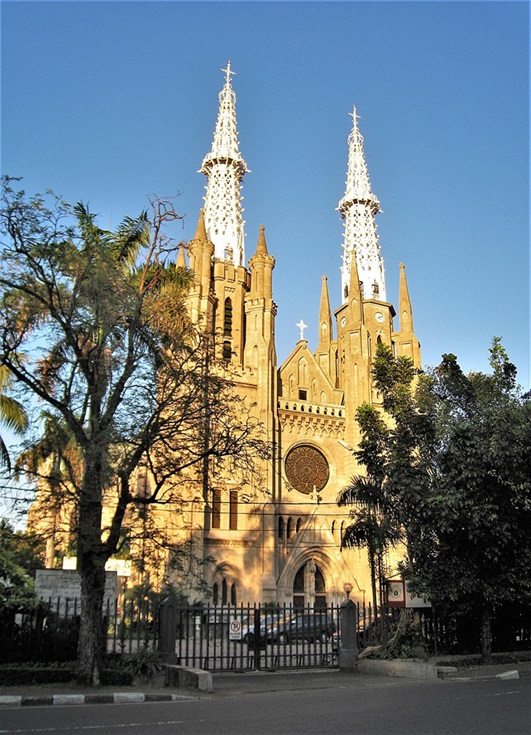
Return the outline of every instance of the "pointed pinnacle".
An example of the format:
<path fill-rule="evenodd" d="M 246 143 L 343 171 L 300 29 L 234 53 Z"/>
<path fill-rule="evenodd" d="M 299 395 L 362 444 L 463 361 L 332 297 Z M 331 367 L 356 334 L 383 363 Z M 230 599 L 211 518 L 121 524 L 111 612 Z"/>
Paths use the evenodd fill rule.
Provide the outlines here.
<path fill-rule="evenodd" d="M 208 240 L 205 224 L 204 217 L 204 209 L 200 209 L 199 217 L 195 235 L 194 238 L 196 240 L 201 240 L 205 241 Z"/>
<path fill-rule="evenodd" d="M 256 252 L 257 256 L 259 254 L 264 255 L 268 255 L 268 253 L 265 236 L 265 229 L 264 225 L 260 225 L 260 229 L 257 247 Z"/>
<path fill-rule="evenodd" d="M 412 308 L 410 299 L 405 271 L 405 265 L 400 263 L 399 303 L 400 332 L 413 332 L 413 323 Z"/>
<path fill-rule="evenodd" d="M 179 245 L 179 249 L 177 258 L 176 263 L 176 267 L 179 268 L 186 268 L 185 250 L 185 246 L 183 242 L 182 241 Z"/>

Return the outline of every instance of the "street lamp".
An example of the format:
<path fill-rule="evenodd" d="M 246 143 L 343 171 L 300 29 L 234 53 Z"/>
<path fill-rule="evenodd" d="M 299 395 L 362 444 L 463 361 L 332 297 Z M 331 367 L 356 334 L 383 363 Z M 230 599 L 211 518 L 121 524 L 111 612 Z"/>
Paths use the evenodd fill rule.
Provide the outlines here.
<path fill-rule="evenodd" d="M 344 582 L 343 584 L 343 588 L 347 596 L 347 599 L 350 599 L 350 594 L 352 590 L 353 586 L 350 582 Z"/>

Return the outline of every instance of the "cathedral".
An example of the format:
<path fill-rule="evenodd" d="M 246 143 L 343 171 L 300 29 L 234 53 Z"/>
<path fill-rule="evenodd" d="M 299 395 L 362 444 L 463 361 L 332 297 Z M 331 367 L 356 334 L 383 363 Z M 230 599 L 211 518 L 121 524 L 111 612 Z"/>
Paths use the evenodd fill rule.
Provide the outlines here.
<path fill-rule="evenodd" d="M 304 336 L 305 323 L 299 322 L 300 338 L 283 364 L 277 365 L 275 341 L 274 248 L 267 245 L 265 228 L 261 225 L 254 251 L 246 261 L 241 190 L 247 167 L 239 148 L 231 64 L 227 64 L 211 149 L 204 157 L 200 171 L 206 178 L 206 191 L 194 238 L 178 251 L 177 264 L 193 271 L 194 283 L 186 298 L 190 316 L 214 346 L 216 361 L 234 386 L 234 391 L 251 409 L 271 450 L 268 458 L 256 458 L 254 486 L 238 476 L 210 476 L 200 492 L 192 481 L 177 504 L 152 507 L 153 525 L 163 529 L 169 546 L 188 559 L 186 568 L 171 565 L 166 545 L 146 565 L 144 553 L 150 538 L 145 526 L 138 547 L 130 546 L 130 560 L 110 560 L 106 568 L 117 571 L 123 589 L 147 578 L 156 589 L 166 580 L 180 589 L 191 603 L 233 604 L 274 603 L 304 607 L 323 607 L 341 603 L 348 588 L 353 599 L 363 605 L 371 600 L 371 582 L 366 549 L 341 549 L 342 531 L 349 522 L 349 509 L 337 507 L 338 494 L 360 470 L 353 455 L 360 438 L 355 412 L 364 401 L 379 406 L 381 400 L 372 382 L 371 363 L 378 342 L 391 346 L 396 356 L 407 356 L 420 368 L 420 345 L 413 331 L 413 318 L 404 267 L 400 265 L 398 314 L 387 300 L 384 270 L 375 224 L 381 206 L 370 185 L 356 108 L 352 111 L 345 192 L 337 207 L 344 226 L 342 264 L 340 270 L 341 302 L 332 312 L 326 275 L 322 277 L 320 303 L 315 305 L 319 342 L 313 352 Z M 54 528 L 48 540 L 46 567 L 56 567 L 59 548 L 67 552 L 72 509 L 60 511 L 65 514 L 63 540 L 54 510 L 41 500 L 30 510 L 29 526 Z M 137 473 L 137 494 L 150 492 L 147 471 Z M 63 560 L 63 567 L 75 568 L 75 558 Z M 388 559 L 391 573 L 396 560 Z"/>
<path fill-rule="evenodd" d="M 250 400 L 273 449 L 271 458 L 262 462 L 263 489 L 251 497 L 243 492 L 236 478 L 212 481 L 211 498 L 202 506 L 202 520 L 192 530 L 195 554 L 211 561 L 202 568 L 210 603 L 227 604 L 278 602 L 298 607 L 333 605 L 345 598 L 345 584 L 352 586 L 352 598 L 362 603 L 370 599 L 370 582 L 366 550 L 340 550 L 341 532 L 348 520 L 348 510 L 337 507 L 337 495 L 360 470 L 352 454 L 360 436 L 355 416 L 361 402 L 380 403 L 371 378 L 371 358 L 379 341 L 391 346 L 396 355 L 406 355 L 420 367 L 420 344 L 414 333 L 412 311 L 404 268 L 400 265 L 398 314 L 387 300 L 384 268 L 374 221 L 381 205 L 371 189 L 356 109 L 352 111 L 352 128 L 348 138 L 347 184 L 338 208 L 344 227 L 341 279 L 341 303 L 332 312 L 326 276 L 322 277 L 320 304 L 316 305 L 318 348 L 313 352 L 304 336 L 304 322 L 299 322 L 300 338 L 283 364 L 277 365 L 275 344 L 274 249 L 268 247 L 265 228 L 260 226 L 256 247 L 246 263 L 241 191 L 247 167 L 239 148 L 236 115 L 236 98 L 227 64 L 211 149 L 204 157 L 200 171 L 206 176 L 206 193 L 194 237 L 187 246 L 188 265 L 195 275 L 195 285 L 188 299 L 193 320 L 201 320 L 215 337 L 217 356 L 226 363 L 238 393 Z"/>

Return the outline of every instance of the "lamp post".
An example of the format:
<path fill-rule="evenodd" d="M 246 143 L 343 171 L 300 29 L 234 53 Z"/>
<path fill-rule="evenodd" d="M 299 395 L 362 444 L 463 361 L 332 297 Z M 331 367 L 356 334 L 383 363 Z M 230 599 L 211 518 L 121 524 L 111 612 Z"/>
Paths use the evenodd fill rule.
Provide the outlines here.
<path fill-rule="evenodd" d="M 350 600 L 350 594 L 353 588 L 353 585 L 349 582 L 344 582 L 343 584 L 343 588 L 346 594 L 348 600 L 349 598 Z"/>

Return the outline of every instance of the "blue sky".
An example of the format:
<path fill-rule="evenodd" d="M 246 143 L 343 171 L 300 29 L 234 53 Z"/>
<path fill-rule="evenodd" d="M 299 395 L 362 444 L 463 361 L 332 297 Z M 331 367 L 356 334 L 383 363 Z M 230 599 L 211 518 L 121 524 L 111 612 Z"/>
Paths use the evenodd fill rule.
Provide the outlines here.
<path fill-rule="evenodd" d="M 437 365 L 443 352 L 455 352 L 464 370 L 487 370 L 487 352 L 493 336 L 500 336 L 519 371 L 520 383 L 529 388 L 529 5 L 521 2 L 27 2 L 2 3 L 2 172 L 23 177 L 29 193 L 52 188 L 70 202 L 88 201 L 104 227 L 145 208 L 147 194 L 180 194 L 175 206 L 187 217 L 174 233 L 177 240 L 193 238 L 204 191 L 205 177 L 197 172 L 211 144 L 223 75 L 220 70 L 230 58 L 234 72 L 240 148 L 251 172 L 243 180 L 247 259 L 255 250 L 260 225 L 264 223 L 269 251 L 275 257 L 274 296 L 278 304 L 277 341 L 279 363 L 287 357 L 300 335 L 295 324 L 302 318 L 309 326 L 306 336 L 315 349 L 321 276 L 327 274 L 333 310 L 339 306 L 342 224 L 336 207 L 344 192 L 351 107 L 356 103 L 372 187 L 384 210 L 377 219 L 389 300 L 396 304 L 400 261 L 405 263 L 417 334 L 422 344 L 424 365 Z"/>

